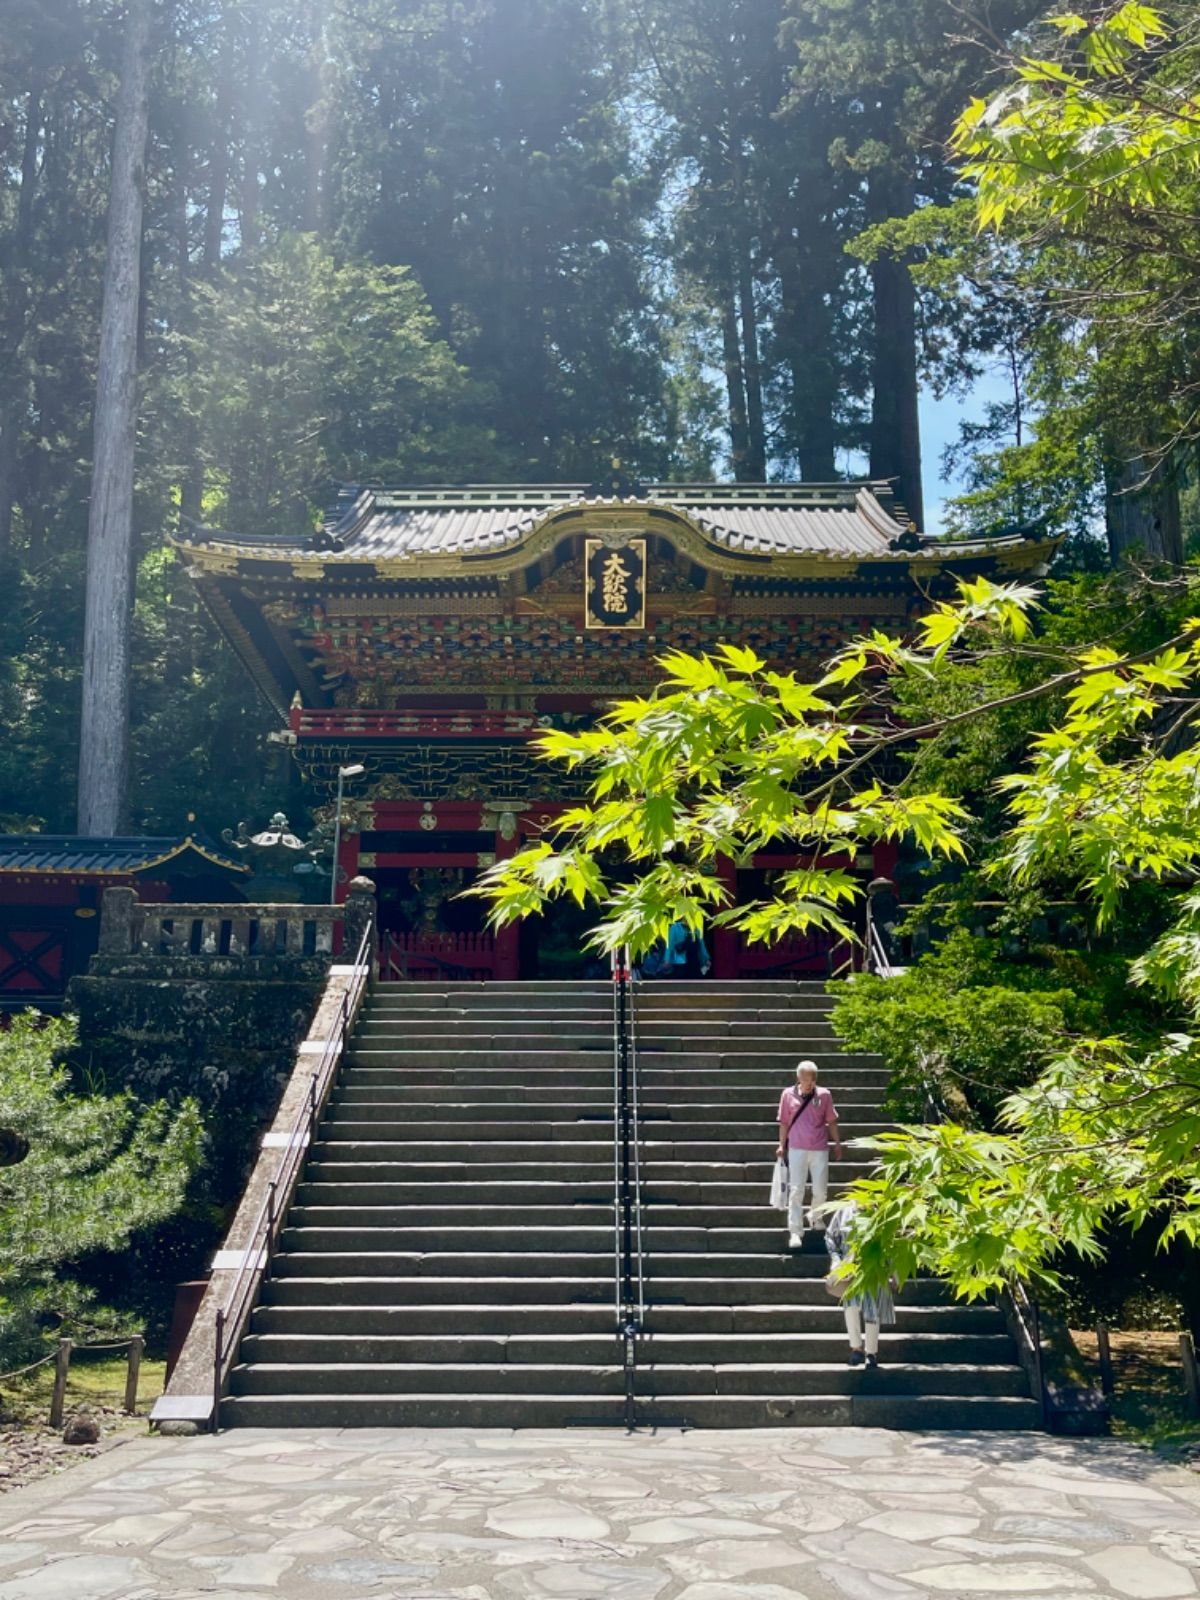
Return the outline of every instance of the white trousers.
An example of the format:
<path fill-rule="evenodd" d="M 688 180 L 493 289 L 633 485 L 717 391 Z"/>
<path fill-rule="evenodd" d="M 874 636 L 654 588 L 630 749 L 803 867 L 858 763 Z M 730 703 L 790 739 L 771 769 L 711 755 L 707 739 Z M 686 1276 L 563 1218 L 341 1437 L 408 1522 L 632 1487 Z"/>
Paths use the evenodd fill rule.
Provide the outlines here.
<path fill-rule="evenodd" d="M 804 1194 L 806 1186 L 811 1182 L 811 1204 L 815 1206 L 824 1202 L 827 1196 L 829 1161 L 829 1148 L 819 1150 L 789 1149 L 789 1188 L 788 1225 L 791 1232 L 802 1232 L 805 1226 Z"/>
<path fill-rule="evenodd" d="M 852 1349 L 864 1349 L 864 1339 L 866 1354 L 876 1355 L 879 1349 L 880 1327 L 879 1322 L 863 1322 L 860 1306 L 856 1303 L 844 1303 L 843 1307 L 846 1326 L 850 1344 Z"/>

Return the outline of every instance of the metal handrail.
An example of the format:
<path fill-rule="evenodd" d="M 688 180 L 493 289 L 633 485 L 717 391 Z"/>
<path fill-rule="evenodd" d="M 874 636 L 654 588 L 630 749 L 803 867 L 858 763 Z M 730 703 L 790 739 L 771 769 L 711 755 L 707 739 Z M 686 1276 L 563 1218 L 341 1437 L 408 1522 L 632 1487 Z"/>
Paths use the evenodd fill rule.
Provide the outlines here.
<path fill-rule="evenodd" d="M 636 1358 L 645 1300 L 642 1245 L 641 1180 L 636 1079 L 636 1045 L 632 1003 L 631 970 L 628 947 L 611 956 L 613 996 L 614 1118 L 614 1307 L 617 1336 L 621 1343 L 625 1390 L 625 1425 L 630 1432 L 636 1427 Z"/>
<path fill-rule="evenodd" d="M 835 965 L 833 961 L 833 951 L 830 952 L 828 967 L 828 977 L 832 980 L 838 980 L 844 974 L 848 972 L 852 975 L 856 970 L 854 945 L 847 946 L 848 952 L 844 958 Z"/>
<path fill-rule="evenodd" d="M 1023 1282 L 1014 1279 L 1003 1292 L 1010 1312 L 1009 1325 L 1018 1329 L 1023 1347 L 1021 1358 L 1040 1407 L 1043 1427 L 1048 1425 L 1049 1399 L 1044 1376 L 1040 1313 L 1038 1304 L 1029 1294 Z"/>
<path fill-rule="evenodd" d="M 224 1306 L 217 1309 L 215 1320 L 212 1429 L 216 1432 L 225 1384 L 255 1292 L 270 1276 L 272 1252 L 285 1211 L 278 1201 L 289 1196 L 307 1151 L 314 1142 L 318 1118 L 330 1088 L 370 972 L 371 927 L 366 928 L 352 965 L 350 981 L 342 999 L 335 1025 L 327 1037 L 320 1059 L 311 1075 L 303 1103 L 292 1124 L 274 1176 L 269 1182 L 266 1199 L 256 1218 Z"/>
<path fill-rule="evenodd" d="M 886 975 L 890 968 L 890 962 L 868 907 L 866 922 L 867 943 L 866 964 L 868 971 L 880 975 Z"/>
<path fill-rule="evenodd" d="M 620 1003 L 618 969 L 619 957 L 615 951 L 610 954 L 612 1017 L 613 1110 L 613 1269 L 614 1275 L 613 1304 L 614 1324 L 619 1338 L 623 1324 L 622 1265 L 622 1239 L 623 1213 L 621 1183 L 622 1151 L 621 1063 L 622 1059 L 622 1021 Z"/>
<path fill-rule="evenodd" d="M 642 1120 L 640 1101 L 640 1058 L 637 989 L 632 980 L 632 964 L 627 946 L 624 955 L 628 975 L 628 1010 L 632 1132 L 634 1229 L 636 1260 L 638 1325 L 640 1330 L 645 1318 L 645 1257 L 643 1235 Z"/>

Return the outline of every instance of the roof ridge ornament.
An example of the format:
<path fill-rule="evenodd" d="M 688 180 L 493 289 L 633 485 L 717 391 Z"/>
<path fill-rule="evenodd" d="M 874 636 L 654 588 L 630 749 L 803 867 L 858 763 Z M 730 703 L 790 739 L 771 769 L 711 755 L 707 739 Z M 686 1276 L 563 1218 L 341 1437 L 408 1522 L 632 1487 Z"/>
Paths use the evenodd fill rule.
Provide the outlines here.
<path fill-rule="evenodd" d="M 605 499 L 634 499 L 643 500 L 648 498 L 648 489 L 640 480 L 630 477 L 623 469 L 620 459 L 614 456 L 611 460 L 609 472 L 588 487 L 583 497 L 588 500 Z"/>
<path fill-rule="evenodd" d="M 909 526 L 896 536 L 889 540 L 888 548 L 894 551 L 907 552 L 916 552 L 922 550 L 925 546 L 925 541 L 913 527 Z"/>

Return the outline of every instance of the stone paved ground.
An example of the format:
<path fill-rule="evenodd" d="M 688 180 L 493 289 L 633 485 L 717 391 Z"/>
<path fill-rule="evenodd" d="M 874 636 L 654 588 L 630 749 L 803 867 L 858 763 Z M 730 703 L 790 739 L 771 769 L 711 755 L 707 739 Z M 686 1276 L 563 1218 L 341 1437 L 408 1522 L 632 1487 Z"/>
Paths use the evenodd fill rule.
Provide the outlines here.
<path fill-rule="evenodd" d="M 945 1600 L 956 1595 L 1186 1597 L 1200 1589 L 1200 1478 L 1112 1441 L 1059 1441 L 1034 1434 L 897 1434 L 868 1430 L 782 1430 L 634 1437 L 614 1432 L 231 1431 L 216 1439 L 142 1439 L 0 1500 L 0 1600 L 249 1600 L 274 1595 L 291 1600 L 792 1600 Z"/>

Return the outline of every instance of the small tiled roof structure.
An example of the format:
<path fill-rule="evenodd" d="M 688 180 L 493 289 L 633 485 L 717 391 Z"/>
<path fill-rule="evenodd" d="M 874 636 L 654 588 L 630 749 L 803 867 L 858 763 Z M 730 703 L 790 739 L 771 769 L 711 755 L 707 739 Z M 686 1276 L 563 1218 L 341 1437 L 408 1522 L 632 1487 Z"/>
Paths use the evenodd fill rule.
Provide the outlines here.
<path fill-rule="evenodd" d="M 91 838 L 82 836 L 37 834 L 0 834 L 0 874 L 39 874 L 78 877 L 137 877 L 165 867 L 220 870 L 245 876 L 250 868 L 189 835 L 180 837 L 147 837 L 143 836 Z"/>

